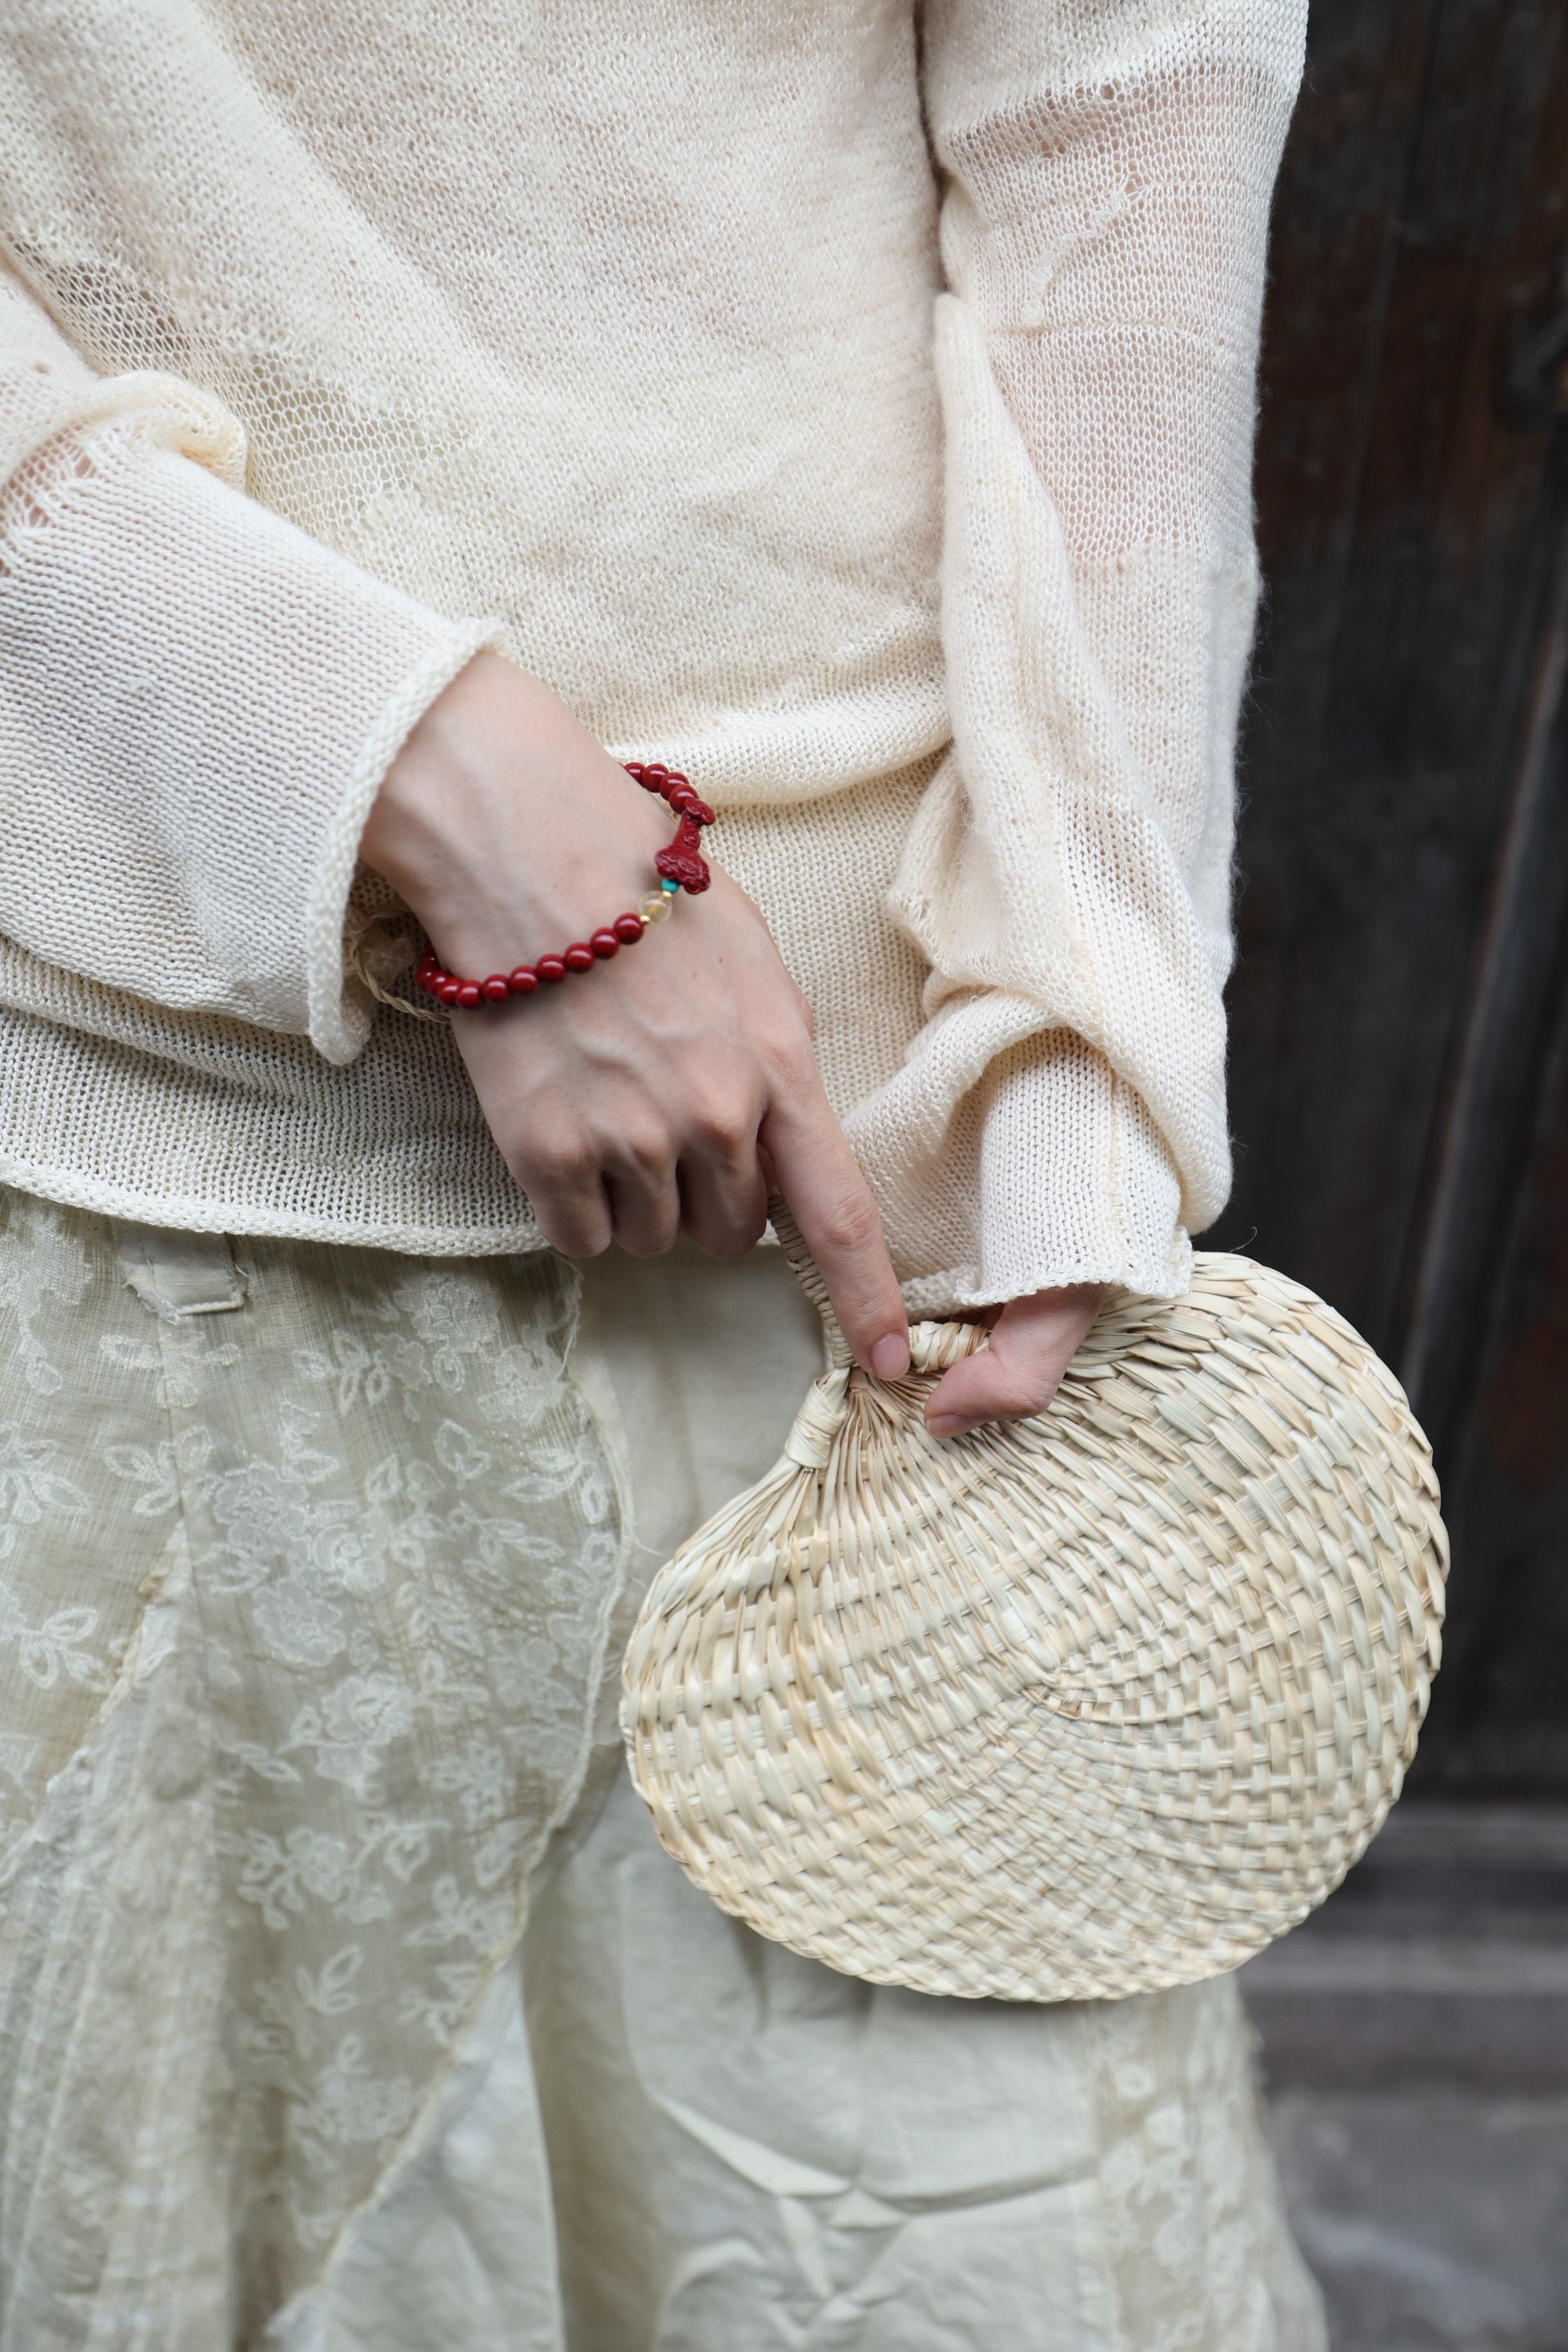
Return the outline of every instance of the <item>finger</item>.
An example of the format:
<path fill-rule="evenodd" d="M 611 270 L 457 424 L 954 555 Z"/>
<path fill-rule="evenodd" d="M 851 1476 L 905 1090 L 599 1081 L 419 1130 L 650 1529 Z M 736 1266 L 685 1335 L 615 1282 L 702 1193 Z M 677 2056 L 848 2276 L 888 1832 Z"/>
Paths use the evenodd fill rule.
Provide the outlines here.
<path fill-rule="evenodd" d="M 788 1097 L 774 1097 L 759 1131 L 781 1190 L 817 1264 L 847 1341 L 862 1367 L 883 1379 L 898 1378 L 908 1366 L 908 1325 L 901 1295 L 889 1259 L 876 1203 L 825 1094 L 814 1063 L 801 1073 Z"/>
<path fill-rule="evenodd" d="M 1105 1294 L 1101 1286 L 1081 1285 L 1046 1291 L 1007 1305 L 994 1324 L 987 1348 L 953 1366 L 933 1390 L 925 1408 L 926 1425 L 937 1437 L 957 1436 L 986 1421 L 1026 1417 L 1047 1409 L 1074 1353 L 1092 1323 Z"/>
<path fill-rule="evenodd" d="M 683 1159 L 679 1171 L 681 1201 L 681 1229 L 706 1253 L 723 1259 L 742 1255 L 759 1241 L 766 1226 L 766 1185 L 754 1149 L 746 1164 L 692 1156 Z"/>
<path fill-rule="evenodd" d="M 604 1157 L 604 1189 L 609 1202 L 615 1241 L 632 1256 L 647 1257 L 664 1254 L 673 1246 L 680 1229 L 681 1207 L 670 1137 L 663 1129 L 651 1125 L 645 1134 L 623 1133 Z"/>
<path fill-rule="evenodd" d="M 662 1183 L 654 1186 L 639 1176 L 606 1175 L 605 1181 L 615 1241 L 629 1255 L 641 1258 L 661 1255 L 673 1247 L 679 1234 L 681 1223 L 680 1196 L 672 1171 Z"/>
<path fill-rule="evenodd" d="M 533 1164 L 513 1166 L 515 1175 L 530 1199 L 540 1231 L 548 1244 L 567 1257 L 594 1257 L 605 1253 L 613 1239 L 613 1221 L 610 1203 L 597 1165 Z"/>

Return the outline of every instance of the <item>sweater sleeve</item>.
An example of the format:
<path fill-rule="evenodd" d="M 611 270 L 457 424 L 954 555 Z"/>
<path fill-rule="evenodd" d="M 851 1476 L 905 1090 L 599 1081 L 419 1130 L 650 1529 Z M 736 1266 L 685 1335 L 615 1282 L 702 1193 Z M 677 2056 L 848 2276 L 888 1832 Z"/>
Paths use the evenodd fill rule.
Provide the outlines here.
<path fill-rule="evenodd" d="M 345 983 L 342 932 L 361 832 L 384 769 L 424 709 L 476 650 L 496 639 L 495 625 L 447 619 L 365 572 L 245 495 L 242 429 L 220 403 L 188 382 L 151 373 L 97 379 L 15 277 L 0 273 L 0 931 L 41 961 L 164 1005 L 307 1035 L 330 1061 L 351 1060 L 368 1034 L 369 1005 Z"/>
<path fill-rule="evenodd" d="M 914 1307 L 986 1303 L 1068 1280 L 1107 1279 L 1152 1295 L 1175 1295 L 1189 1279 L 1189 1234 L 1215 1219 L 1229 1189 L 1222 990 L 1229 969 L 1234 736 L 1258 594 L 1249 484 L 1268 209 L 1301 66 L 1306 0 L 931 0 L 925 24 L 926 103 L 943 191 L 936 356 L 947 447 L 942 616 L 954 745 L 910 835 L 893 904 L 931 965 L 925 1027 L 903 1072 L 855 1115 L 856 1145 L 875 1169 L 893 1132 L 927 1139 L 879 1183 L 896 1255 L 934 1268 L 905 1289 Z"/>

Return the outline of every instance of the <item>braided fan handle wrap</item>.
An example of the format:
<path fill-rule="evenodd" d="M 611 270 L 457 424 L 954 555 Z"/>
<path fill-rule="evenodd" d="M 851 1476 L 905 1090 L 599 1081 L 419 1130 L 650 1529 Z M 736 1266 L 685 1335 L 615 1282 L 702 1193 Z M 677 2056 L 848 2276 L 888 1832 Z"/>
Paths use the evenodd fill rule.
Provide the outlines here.
<path fill-rule="evenodd" d="M 804 1292 L 823 1320 L 831 1361 L 836 1367 L 849 1364 L 852 1356 L 828 1297 L 826 1283 L 783 1194 L 773 1189 L 767 1196 L 768 1217 L 785 1257 Z"/>
<path fill-rule="evenodd" d="M 774 1191 L 768 1195 L 768 1216 L 784 1254 L 804 1292 L 823 1319 L 831 1365 L 841 1370 L 851 1365 L 853 1358 L 827 1294 L 825 1281 L 785 1200 Z M 910 1333 L 911 1364 L 917 1371 L 938 1373 L 989 1343 L 984 1326 L 955 1318 L 915 1323 Z"/>

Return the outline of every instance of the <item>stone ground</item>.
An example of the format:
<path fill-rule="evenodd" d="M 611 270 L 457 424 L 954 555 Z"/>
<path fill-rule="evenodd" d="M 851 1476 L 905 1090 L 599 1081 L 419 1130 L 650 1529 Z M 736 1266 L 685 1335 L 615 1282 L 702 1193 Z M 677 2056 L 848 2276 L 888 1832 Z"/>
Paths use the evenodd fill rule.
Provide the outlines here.
<path fill-rule="evenodd" d="M 1568 1812 L 1542 1809 L 1469 1809 L 1402 1805 L 1367 1857 L 1315 1918 L 1246 1968 L 1240 1979 L 1262 2040 L 1272 2130 L 1298 2241 L 1325 2289 L 1334 2352 L 1568 2352 Z"/>
<path fill-rule="evenodd" d="M 1422 2092 L 1285 2091 L 1270 2099 L 1272 2129 L 1297 2239 L 1325 2291 L 1334 2352 L 1568 2352 L 1568 2095 L 1497 2098 L 1450 2089 Z"/>

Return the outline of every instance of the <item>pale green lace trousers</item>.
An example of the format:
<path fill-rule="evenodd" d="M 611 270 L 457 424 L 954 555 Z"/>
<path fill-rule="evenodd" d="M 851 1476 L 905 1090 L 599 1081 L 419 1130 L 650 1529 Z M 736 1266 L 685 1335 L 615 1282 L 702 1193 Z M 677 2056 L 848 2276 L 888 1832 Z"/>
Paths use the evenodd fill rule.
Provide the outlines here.
<path fill-rule="evenodd" d="M 1131 2002 L 1037 2008 L 941 2002 L 860 1985 L 765 1944 L 712 1909 L 661 1853 L 616 1759 L 612 1667 L 637 1585 L 684 1532 L 771 1461 L 818 1359 L 815 1325 L 778 1257 L 595 1266 L 584 1285 L 552 1258 L 442 1263 L 289 1243 L 153 1234 L 0 1193 L 0 2352 L 1321 2352 L 1321 2315 L 1280 2217 L 1238 2001 L 1228 1980 Z"/>

